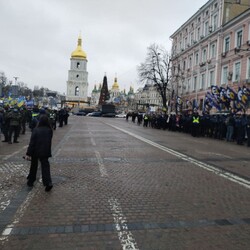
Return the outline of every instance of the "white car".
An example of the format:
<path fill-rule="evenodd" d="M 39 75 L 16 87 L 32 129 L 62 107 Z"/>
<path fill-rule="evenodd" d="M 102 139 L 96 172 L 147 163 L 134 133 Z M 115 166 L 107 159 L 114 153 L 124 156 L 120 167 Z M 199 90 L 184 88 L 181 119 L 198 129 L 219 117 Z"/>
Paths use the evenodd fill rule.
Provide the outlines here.
<path fill-rule="evenodd" d="M 122 113 L 120 114 L 118 114 L 114 117 L 119 118 L 126 118 L 126 114 Z"/>

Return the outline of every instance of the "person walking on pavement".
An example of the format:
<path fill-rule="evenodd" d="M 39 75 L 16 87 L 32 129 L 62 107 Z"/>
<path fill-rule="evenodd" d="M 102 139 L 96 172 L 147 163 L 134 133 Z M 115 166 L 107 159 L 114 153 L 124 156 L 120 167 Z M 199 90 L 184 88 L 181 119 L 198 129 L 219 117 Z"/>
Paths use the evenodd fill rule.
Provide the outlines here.
<path fill-rule="evenodd" d="M 51 157 L 51 146 L 53 134 L 53 131 L 50 124 L 49 119 L 46 115 L 41 115 L 37 127 L 33 129 L 29 144 L 25 158 L 27 160 L 31 160 L 30 172 L 27 178 L 28 179 L 27 186 L 32 187 L 36 179 L 37 170 L 38 166 L 38 159 L 41 164 L 43 185 L 45 186 L 45 191 L 48 192 L 52 189 L 53 185 L 52 184 L 50 169 L 49 157 Z"/>
<path fill-rule="evenodd" d="M 64 108 L 64 112 L 63 117 L 64 125 L 67 125 L 68 123 L 68 121 L 69 113 L 67 108 Z"/>
<path fill-rule="evenodd" d="M 59 127 L 63 127 L 64 118 L 65 110 L 64 109 L 60 109 L 58 113 L 59 125 Z"/>

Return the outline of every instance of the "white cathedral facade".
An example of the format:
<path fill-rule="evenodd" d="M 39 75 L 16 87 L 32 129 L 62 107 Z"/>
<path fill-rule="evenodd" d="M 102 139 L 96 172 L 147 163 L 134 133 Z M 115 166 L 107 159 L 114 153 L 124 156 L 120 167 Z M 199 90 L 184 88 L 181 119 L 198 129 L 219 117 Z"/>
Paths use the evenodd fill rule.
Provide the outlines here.
<path fill-rule="evenodd" d="M 79 36 L 78 40 L 77 49 L 72 52 L 70 60 L 70 70 L 68 71 L 67 92 L 66 98 L 66 102 L 72 102 L 70 103 L 79 102 L 87 102 L 88 86 L 88 82 L 87 61 L 87 57 L 86 53 L 82 50 L 82 40 L 80 36 Z"/>

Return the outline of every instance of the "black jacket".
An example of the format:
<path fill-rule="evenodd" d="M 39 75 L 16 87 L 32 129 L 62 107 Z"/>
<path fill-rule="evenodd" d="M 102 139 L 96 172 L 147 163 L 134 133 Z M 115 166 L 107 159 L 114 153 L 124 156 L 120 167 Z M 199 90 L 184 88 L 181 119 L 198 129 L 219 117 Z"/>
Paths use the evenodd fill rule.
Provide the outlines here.
<path fill-rule="evenodd" d="M 29 145 L 27 151 L 26 155 L 40 158 L 44 158 L 51 157 L 51 147 L 53 132 L 50 128 L 46 127 L 36 127 L 32 132 L 32 133 Z"/>

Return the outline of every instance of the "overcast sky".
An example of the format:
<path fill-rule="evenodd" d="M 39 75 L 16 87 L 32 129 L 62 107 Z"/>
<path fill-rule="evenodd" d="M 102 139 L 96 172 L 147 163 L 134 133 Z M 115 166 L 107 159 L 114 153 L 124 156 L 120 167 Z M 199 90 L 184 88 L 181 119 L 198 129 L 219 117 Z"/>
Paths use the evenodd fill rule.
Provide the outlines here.
<path fill-rule="evenodd" d="M 4 72 L 8 79 L 14 81 L 13 76 L 19 77 L 18 81 L 26 83 L 29 88 L 33 89 L 35 85 L 66 93 L 66 83 L 70 66 L 70 58 L 72 51 L 76 49 L 79 33 L 81 32 L 83 49 L 87 54 L 88 63 L 87 67 L 89 87 L 89 93 L 92 91 L 94 84 L 102 83 L 104 72 L 107 74 L 109 88 L 113 85 L 115 74 L 117 74 L 119 88 L 128 90 L 131 85 L 136 89 L 140 86 L 138 83 L 137 66 L 145 60 L 148 46 L 154 43 L 162 45 L 169 51 L 171 50 L 170 36 L 200 8 L 208 1 L 206 0 L 114 0 L 0 0 L 0 71 Z"/>

